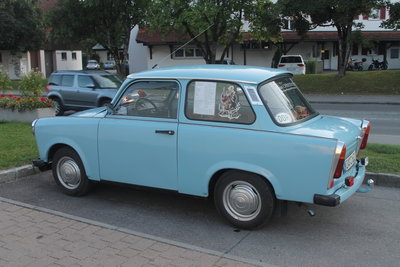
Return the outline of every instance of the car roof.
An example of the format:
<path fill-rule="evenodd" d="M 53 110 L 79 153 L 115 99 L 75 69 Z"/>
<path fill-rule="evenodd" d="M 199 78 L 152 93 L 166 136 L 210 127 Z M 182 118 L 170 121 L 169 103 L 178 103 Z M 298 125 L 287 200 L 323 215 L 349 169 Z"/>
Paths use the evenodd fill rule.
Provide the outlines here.
<path fill-rule="evenodd" d="M 208 64 L 206 65 L 189 65 L 159 68 L 132 74 L 127 77 L 130 79 L 164 79 L 162 78 L 169 79 L 171 78 L 182 79 L 223 80 L 258 84 L 275 76 L 283 74 L 293 75 L 290 72 L 276 69 L 252 66 L 234 65 L 218 65 Z"/>
<path fill-rule="evenodd" d="M 60 71 L 56 71 L 51 74 L 97 74 L 102 75 L 100 74 L 114 75 L 111 73 L 106 71 L 98 70 L 62 70 Z"/>
<path fill-rule="evenodd" d="M 303 57 L 300 55 L 283 55 L 280 57 Z"/>

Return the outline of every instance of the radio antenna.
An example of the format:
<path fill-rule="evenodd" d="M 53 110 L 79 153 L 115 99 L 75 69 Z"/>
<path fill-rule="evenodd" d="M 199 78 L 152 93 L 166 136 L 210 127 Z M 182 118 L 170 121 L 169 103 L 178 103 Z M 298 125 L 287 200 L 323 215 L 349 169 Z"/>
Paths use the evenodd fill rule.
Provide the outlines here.
<path fill-rule="evenodd" d="M 206 28 L 206 29 L 201 32 L 184 44 L 176 49 L 165 57 L 160 61 L 152 67 L 152 69 L 156 68 L 158 65 L 159 64 L 161 63 L 173 54 L 180 49 L 184 47 L 194 40 L 196 38 L 202 34 L 214 25 L 214 23 L 213 23 Z"/>

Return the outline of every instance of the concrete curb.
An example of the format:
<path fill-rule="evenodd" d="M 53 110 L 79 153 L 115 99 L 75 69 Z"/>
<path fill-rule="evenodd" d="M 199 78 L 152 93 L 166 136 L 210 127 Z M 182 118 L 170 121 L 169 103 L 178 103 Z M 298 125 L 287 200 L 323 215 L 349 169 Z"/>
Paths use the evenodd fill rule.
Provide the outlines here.
<path fill-rule="evenodd" d="M 26 165 L 24 166 L 23 166 L 11 169 L 5 170 L 0 171 L 0 184 L 10 182 L 12 182 L 30 175 L 32 175 L 40 172 L 39 170 L 31 165 Z"/>
<path fill-rule="evenodd" d="M 375 173 L 367 172 L 365 178 L 365 180 L 372 179 L 375 181 L 375 185 L 400 188 L 400 175 L 391 174 L 381 173 Z"/>
<path fill-rule="evenodd" d="M 30 175 L 40 173 L 39 169 L 30 165 L 23 166 L 11 169 L 0 171 L 0 184 L 10 182 L 12 182 Z M 372 179 L 375 181 L 375 185 L 400 188 L 400 175 L 381 173 L 377 173 L 367 172 L 364 181 L 365 184 L 368 179 Z"/>

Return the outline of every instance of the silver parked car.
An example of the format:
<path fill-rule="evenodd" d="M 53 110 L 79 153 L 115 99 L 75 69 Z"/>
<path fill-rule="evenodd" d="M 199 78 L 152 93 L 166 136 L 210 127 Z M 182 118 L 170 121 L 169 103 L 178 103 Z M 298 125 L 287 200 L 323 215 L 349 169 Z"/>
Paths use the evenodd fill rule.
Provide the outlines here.
<path fill-rule="evenodd" d="M 99 70 L 100 68 L 100 64 L 95 60 L 88 60 L 88 62 L 86 66 L 86 69 L 91 70 Z"/>
<path fill-rule="evenodd" d="M 115 75 L 105 71 L 58 71 L 51 74 L 48 84 L 46 88 L 48 98 L 52 99 L 56 105 L 56 116 L 62 116 L 66 110 L 76 110 L 76 111 L 105 105 L 110 103 L 122 83 L 122 81 Z"/>

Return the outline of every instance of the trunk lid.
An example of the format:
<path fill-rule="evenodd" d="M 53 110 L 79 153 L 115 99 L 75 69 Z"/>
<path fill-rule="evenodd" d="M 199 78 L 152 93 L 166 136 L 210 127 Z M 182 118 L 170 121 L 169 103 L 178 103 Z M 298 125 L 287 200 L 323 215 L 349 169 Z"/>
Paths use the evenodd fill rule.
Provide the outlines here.
<path fill-rule="evenodd" d="M 336 139 L 345 143 L 346 147 L 346 159 L 344 169 L 346 171 L 350 170 L 355 164 L 356 158 L 358 154 L 362 138 L 362 120 L 330 116 L 320 115 L 315 118 L 308 123 L 299 125 L 293 129 L 292 133 L 297 134 L 305 135 L 328 138 Z"/>

